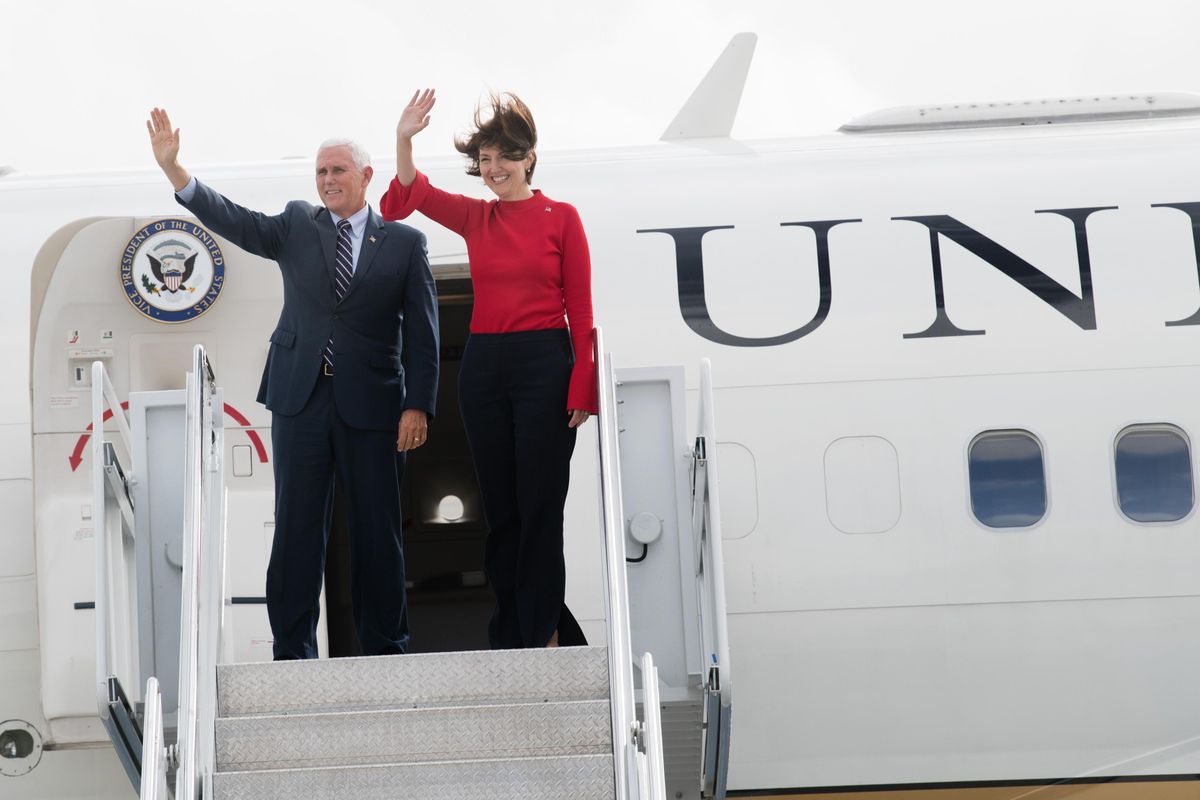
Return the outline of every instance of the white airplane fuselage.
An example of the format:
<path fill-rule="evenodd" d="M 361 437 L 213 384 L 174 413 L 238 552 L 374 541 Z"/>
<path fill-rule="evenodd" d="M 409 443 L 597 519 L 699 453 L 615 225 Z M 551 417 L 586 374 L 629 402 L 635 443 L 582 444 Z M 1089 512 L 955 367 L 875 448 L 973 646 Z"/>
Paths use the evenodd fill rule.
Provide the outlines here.
<path fill-rule="evenodd" d="M 751 143 L 713 139 L 626 149 L 541 155 L 538 187 L 579 209 L 591 248 L 595 314 L 617 367 L 712 362 L 720 453 L 726 586 L 734 682 L 730 791 L 946 784 L 1200 774 L 1200 569 L 1194 443 L 1200 428 L 1200 288 L 1194 232 L 1199 225 L 1200 171 L 1194 154 L 1200 121 L 1157 120 L 913 133 L 859 134 Z M 192 343 L 206 343 L 227 402 L 246 418 L 226 438 L 245 445 L 254 431 L 269 450 L 270 415 L 253 401 L 280 297 L 277 268 L 221 240 L 227 286 L 212 308 L 186 324 L 158 324 L 135 311 L 119 284 L 121 254 L 133 233 L 155 219 L 188 218 L 157 171 L 0 180 L 0 257 L 10 278 L 0 302 L 0 354 L 9 376 L 0 395 L 0 665 L 0 720 L 24 720 L 52 747 L 26 775 L 0 778 L 1 797 L 126 797 L 130 788 L 93 717 L 94 617 L 81 604 L 93 599 L 87 456 L 75 450 L 91 418 L 87 392 L 72 384 L 71 360 L 108 346 L 117 393 L 180 385 Z M 1036 443 L 1044 468 L 1044 514 L 1024 526 L 988 527 L 972 503 L 971 446 L 983 434 L 1016 431 Z M 1136 522 L 1123 509 L 1114 451 L 1123 431 L 1176 431 L 1189 446 L 1191 504 L 1177 520 Z M 568 599 L 592 639 L 603 636 L 593 427 L 577 447 L 567 514 Z M 271 510 L 270 470 L 261 469 L 229 492 L 232 593 L 260 595 Z M 315 198 L 309 163 L 193 168 L 198 178 L 249 208 L 276 214 L 290 198 Z M 406 221 L 426 233 L 436 277 L 462 276 L 467 260 L 462 239 L 418 215 Z M 457 158 L 421 162 L 436 186 L 484 197 Z M 248 609 L 235 650 L 241 659 L 269 658 L 259 609 Z M 375 206 L 393 164 L 382 161 L 368 198 Z M 1147 797 L 1160 783 L 1130 783 L 1129 797 Z"/>

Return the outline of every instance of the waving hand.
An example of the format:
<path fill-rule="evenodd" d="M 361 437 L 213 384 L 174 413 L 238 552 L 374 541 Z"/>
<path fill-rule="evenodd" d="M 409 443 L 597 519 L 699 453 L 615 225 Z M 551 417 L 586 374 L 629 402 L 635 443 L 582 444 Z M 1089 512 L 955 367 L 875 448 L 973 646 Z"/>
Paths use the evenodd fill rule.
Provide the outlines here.
<path fill-rule="evenodd" d="M 177 162 L 180 146 L 180 129 L 173 129 L 168 115 L 165 109 L 153 108 L 150 114 L 150 118 L 146 123 L 155 159 L 173 185 L 176 191 L 183 189 L 190 180 L 190 174 Z"/>
<path fill-rule="evenodd" d="M 436 101 L 435 90 L 430 89 L 416 91 L 408 104 L 404 109 L 397 125 L 397 139 L 410 139 L 428 126 L 430 119 L 429 114 Z"/>
<path fill-rule="evenodd" d="M 416 91 L 402 113 L 396 129 L 396 142 L 397 178 L 402 185 L 407 186 L 412 184 L 416 176 L 416 169 L 412 154 L 412 137 L 427 127 L 430 121 L 429 113 L 436 101 L 435 92 L 432 88 Z"/>

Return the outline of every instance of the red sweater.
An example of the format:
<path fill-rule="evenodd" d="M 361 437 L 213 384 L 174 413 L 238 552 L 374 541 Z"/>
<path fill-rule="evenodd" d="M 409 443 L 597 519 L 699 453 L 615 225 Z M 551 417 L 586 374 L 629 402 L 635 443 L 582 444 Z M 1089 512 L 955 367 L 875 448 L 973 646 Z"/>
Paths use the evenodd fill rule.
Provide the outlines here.
<path fill-rule="evenodd" d="M 432 186 L 425 175 L 418 172 L 412 186 L 404 187 L 394 177 L 379 204 L 385 220 L 405 219 L 415 210 L 465 238 L 475 296 L 470 330 L 474 333 L 502 333 L 533 330 L 569 328 L 576 359 L 569 385 L 566 408 L 598 412 L 592 339 L 593 322 L 589 249 L 580 218 L 574 206 L 549 199 L 535 189 L 533 198 L 516 201 L 488 201 L 451 194 Z"/>

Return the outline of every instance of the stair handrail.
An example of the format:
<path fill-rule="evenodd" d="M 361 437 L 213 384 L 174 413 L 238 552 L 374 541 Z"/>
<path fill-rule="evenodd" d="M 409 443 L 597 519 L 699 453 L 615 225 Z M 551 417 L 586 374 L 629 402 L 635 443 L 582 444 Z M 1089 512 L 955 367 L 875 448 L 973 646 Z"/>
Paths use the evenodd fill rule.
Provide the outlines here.
<path fill-rule="evenodd" d="M 161 694 L 157 679 L 152 676 L 147 681 L 145 692 L 144 734 L 141 778 L 139 800 L 168 800 L 167 788 L 168 750 L 165 746 Z"/>
<path fill-rule="evenodd" d="M 702 409 L 706 409 L 708 413 L 701 413 L 702 431 L 707 443 L 707 468 L 708 478 L 705 489 L 707 516 L 703 530 L 705 587 L 712 603 L 711 628 L 713 652 L 719 670 L 720 684 L 716 689 L 720 695 L 722 707 L 729 708 L 732 700 L 732 687 L 726 602 L 724 592 L 715 589 L 725 585 L 723 568 L 724 564 L 722 538 L 718 529 L 714 535 L 714 521 L 719 521 L 721 512 L 719 494 L 707 490 L 716 481 L 718 465 L 713 453 L 717 446 L 714 409 L 707 408 L 713 396 L 711 361 L 705 357 L 701 362 L 701 389 L 699 401 Z"/>
<path fill-rule="evenodd" d="M 224 468 L 224 438 L 223 393 L 217 386 L 210 362 L 205 357 L 205 367 L 207 376 L 203 419 L 204 469 L 205 547 L 201 574 L 202 586 L 201 607 L 202 611 L 199 659 L 200 674 L 203 679 L 199 687 L 198 728 L 200 736 L 203 773 L 210 781 L 216 770 L 215 737 L 216 733 L 217 693 L 216 673 L 218 664 L 225 663 L 229 644 L 225 625 L 226 531 L 226 494 Z"/>
<path fill-rule="evenodd" d="M 207 795 L 215 768 L 216 666 L 219 660 L 223 626 L 224 534 L 223 436 L 220 397 L 215 385 L 215 378 L 203 345 L 194 346 L 193 367 L 187 378 L 185 466 L 183 531 L 183 596 L 181 602 L 179 698 L 175 800 L 196 800 Z"/>
<path fill-rule="evenodd" d="M 140 685 L 137 640 L 136 560 L 133 548 L 135 532 L 126 476 L 136 474 L 135 464 L 127 463 L 128 469 L 122 467 L 105 427 L 106 413 L 115 421 L 124 453 L 131 463 L 133 455 L 131 426 L 102 361 L 97 360 L 91 365 L 92 455 L 93 510 L 95 559 L 96 681 L 98 711 L 101 721 L 110 720 L 110 678 L 116 677 L 127 692 L 135 692 Z"/>
<path fill-rule="evenodd" d="M 666 800 L 665 773 L 663 754 L 663 731 L 662 727 L 658 672 L 650 652 L 645 652 L 642 657 L 641 666 L 645 746 L 646 763 L 648 770 L 647 780 L 649 792 L 648 800 Z"/>
<path fill-rule="evenodd" d="M 599 406 L 598 439 L 600 492 L 604 539 L 605 595 L 614 762 L 616 777 L 616 800 L 636 800 L 639 792 L 631 779 L 636 778 L 637 728 L 633 679 L 633 665 L 627 580 L 623 507 L 616 466 L 619 462 L 618 430 L 616 424 L 616 402 L 611 357 L 605 350 L 603 332 L 599 326 L 594 331 L 594 348 Z"/>
<path fill-rule="evenodd" d="M 731 726 L 732 686 L 726 601 L 723 589 L 725 583 L 719 493 L 710 489 L 718 480 L 718 446 L 715 427 L 711 362 L 706 358 L 701 359 L 699 403 L 699 440 L 694 460 L 693 528 L 695 537 L 697 582 L 701 612 L 701 635 L 704 663 L 703 684 L 706 697 L 705 727 L 705 751 L 702 792 L 703 797 L 724 798 L 728 773 L 729 745 Z"/>

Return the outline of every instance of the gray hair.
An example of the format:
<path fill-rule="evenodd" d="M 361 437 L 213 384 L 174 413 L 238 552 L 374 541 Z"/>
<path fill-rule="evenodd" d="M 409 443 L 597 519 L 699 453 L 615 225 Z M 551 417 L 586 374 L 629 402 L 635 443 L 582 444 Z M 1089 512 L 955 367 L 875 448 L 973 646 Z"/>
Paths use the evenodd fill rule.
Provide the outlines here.
<path fill-rule="evenodd" d="M 335 147 L 345 146 L 349 148 L 352 159 L 358 169 L 362 170 L 371 165 L 371 159 L 369 153 L 357 141 L 347 138 L 331 138 L 322 142 L 318 148 L 318 152 L 325 149 Z"/>

